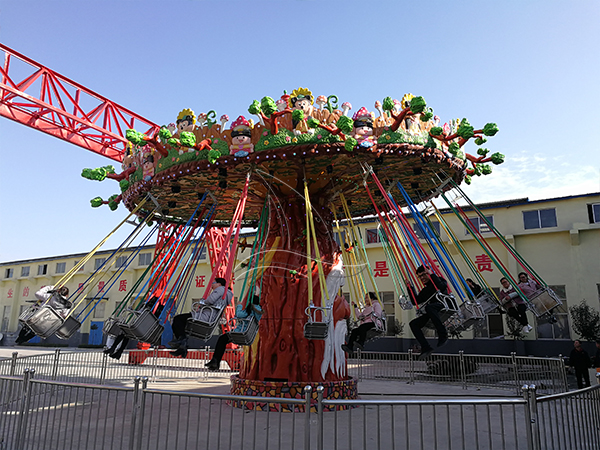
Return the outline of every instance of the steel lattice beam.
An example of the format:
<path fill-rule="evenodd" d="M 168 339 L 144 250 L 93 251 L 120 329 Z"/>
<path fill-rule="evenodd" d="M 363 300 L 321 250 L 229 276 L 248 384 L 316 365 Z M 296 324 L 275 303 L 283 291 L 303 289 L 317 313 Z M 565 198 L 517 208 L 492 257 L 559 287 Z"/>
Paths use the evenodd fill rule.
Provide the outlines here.
<path fill-rule="evenodd" d="M 5 53 L 0 68 L 0 115 L 117 161 L 121 161 L 127 144 L 125 133 L 127 129 L 134 128 L 151 136 L 159 129 L 157 125 L 77 83 L 49 69 L 0 43 L 0 50 Z M 19 72 L 25 71 L 25 75 L 20 74 L 17 79 L 15 63 L 19 65 Z"/>

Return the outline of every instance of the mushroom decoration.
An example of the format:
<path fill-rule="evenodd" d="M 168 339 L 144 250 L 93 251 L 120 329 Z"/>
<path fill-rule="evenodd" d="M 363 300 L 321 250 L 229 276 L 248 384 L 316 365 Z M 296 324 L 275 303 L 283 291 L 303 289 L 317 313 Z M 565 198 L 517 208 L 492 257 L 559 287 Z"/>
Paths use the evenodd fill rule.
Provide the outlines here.
<path fill-rule="evenodd" d="M 277 110 L 280 111 L 282 111 L 286 109 L 288 105 L 286 100 L 285 100 L 281 98 L 276 101 Z"/>
<path fill-rule="evenodd" d="M 393 100 L 394 106 L 394 111 L 397 113 L 401 111 L 402 110 L 402 106 L 401 102 L 396 99 Z"/>
<path fill-rule="evenodd" d="M 342 105 L 342 107 L 343 115 L 347 116 L 348 115 L 348 111 L 352 109 L 352 105 L 348 102 L 344 102 Z"/>
<path fill-rule="evenodd" d="M 321 95 L 316 98 L 316 103 L 321 111 L 327 102 L 327 98 L 325 96 Z"/>
<path fill-rule="evenodd" d="M 175 123 L 169 123 L 166 128 L 168 129 L 171 134 L 174 134 L 177 129 L 177 127 Z"/>
<path fill-rule="evenodd" d="M 207 114 L 205 113 L 200 113 L 198 116 L 198 121 L 197 119 L 198 125 L 199 127 L 203 127 L 205 124 L 207 120 Z"/>
<path fill-rule="evenodd" d="M 221 127 L 220 128 L 221 134 L 224 130 L 225 125 L 229 120 L 229 116 L 225 114 L 223 114 L 220 118 Z"/>

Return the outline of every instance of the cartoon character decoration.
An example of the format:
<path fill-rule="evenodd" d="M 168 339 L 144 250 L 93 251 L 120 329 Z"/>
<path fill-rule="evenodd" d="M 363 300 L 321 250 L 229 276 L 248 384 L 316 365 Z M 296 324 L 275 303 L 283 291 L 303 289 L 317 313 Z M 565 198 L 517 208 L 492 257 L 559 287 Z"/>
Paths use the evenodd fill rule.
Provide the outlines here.
<path fill-rule="evenodd" d="M 373 126 L 374 114 L 366 109 L 365 107 L 361 107 L 353 116 L 354 125 L 353 136 L 357 141 L 357 143 L 360 147 L 369 148 L 373 146 L 377 142 L 376 138 L 373 134 Z"/>
<path fill-rule="evenodd" d="M 311 91 L 305 88 L 298 88 L 292 92 L 288 99 L 288 104 L 293 111 L 300 110 L 303 112 L 303 119 L 299 120 L 292 115 L 292 122 L 295 134 L 308 133 L 314 134 L 315 130 L 308 127 L 307 120 L 312 117 L 314 97 Z"/>
<path fill-rule="evenodd" d="M 230 154 L 236 157 L 244 157 L 253 152 L 254 146 L 251 142 L 251 135 L 252 127 L 250 122 L 243 116 L 239 116 L 232 124 L 231 129 L 232 144 L 230 146 Z"/>
<path fill-rule="evenodd" d="M 412 135 L 417 135 L 421 133 L 421 130 L 419 114 L 415 114 L 406 117 L 405 122 L 406 131 Z M 402 97 L 400 104 L 400 108 L 403 109 L 409 107 L 411 101 L 415 96 L 409 92 Z"/>
<path fill-rule="evenodd" d="M 125 150 L 122 162 L 122 170 L 125 171 L 133 167 L 137 167 L 139 164 L 137 157 L 133 152 L 133 146 L 129 141 Z"/>
<path fill-rule="evenodd" d="M 196 122 L 196 116 L 192 109 L 187 108 L 178 113 L 176 124 L 178 133 L 180 134 L 183 132 L 193 132 L 194 126 Z"/>
<path fill-rule="evenodd" d="M 144 146 L 141 152 L 142 157 L 142 161 L 143 181 L 149 181 L 153 178 L 154 174 L 154 162 L 155 164 L 154 150 L 149 146 Z"/>

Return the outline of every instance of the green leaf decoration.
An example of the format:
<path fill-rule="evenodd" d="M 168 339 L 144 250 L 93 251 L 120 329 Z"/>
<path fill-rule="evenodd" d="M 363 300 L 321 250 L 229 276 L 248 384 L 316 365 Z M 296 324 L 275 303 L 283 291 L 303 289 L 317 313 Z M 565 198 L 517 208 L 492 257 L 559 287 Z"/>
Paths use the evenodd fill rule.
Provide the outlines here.
<path fill-rule="evenodd" d="M 496 152 L 490 156 L 491 160 L 492 163 L 497 165 L 503 163 L 505 159 L 505 155 L 498 152 Z"/>
<path fill-rule="evenodd" d="M 462 160 L 466 159 L 465 158 L 465 155 L 463 151 L 460 149 L 456 152 L 455 157 Z"/>
<path fill-rule="evenodd" d="M 437 145 L 434 139 L 430 136 L 428 136 L 428 139 L 424 147 L 427 148 L 436 148 L 437 146 Z"/>
<path fill-rule="evenodd" d="M 250 114 L 257 115 L 260 113 L 261 109 L 260 102 L 259 104 L 258 100 L 254 100 L 250 106 L 249 105 L 248 111 Z"/>
<path fill-rule="evenodd" d="M 130 129 L 126 130 L 126 139 L 135 145 L 141 146 L 145 145 L 145 141 L 146 142 L 144 138 L 146 137 L 143 133 L 137 132 L 137 131 L 133 129 Z"/>
<path fill-rule="evenodd" d="M 448 150 L 452 155 L 456 156 L 458 151 L 460 150 L 460 146 L 455 142 L 451 142 L 448 148 Z"/>
<path fill-rule="evenodd" d="M 474 136 L 474 127 L 470 125 L 470 124 L 466 118 L 465 118 L 461 120 L 461 121 L 457 131 L 457 135 L 464 139 L 468 139 Z"/>
<path fill-rule="evenodd" d="M 270 117 L 273 113 L 277 111 L 277 107 L 275 101 L 270 97 L 267 96 L 262 98 L 261 103 L 261 108 L 264 114 L 268 117 Z"/>
<path fill-rule="evenodd" d="M 466 175 L 464 180 L 467 185 L 470 185 L 472 181 L 472 177 L 470 175 Z"/>
<path fill-rule="evenodd" d="M 491 166 L 487 164 L 483 164 L 481 169 L 483 175 L 488 175 L 492 173 L 492 168 Z"/>
<path fill-rule="evenodd" d="M 103 203 L 103 199 L 100 197 L 96 197 L 90 200 L 90 202 L 92 207 L 95 208 L 100 207 Z"/>
<path fill-rule="evenodd" d="M 210 164 L 214 164 L 216 161 L 221 155 L 222 154 L 218 151 L 213 149 L 209 151 L 207 158 L 210 163 Z"/>
<path fill-rule="evenodd" d="M 488 123 L 484 126 L 483 131 L 483 133 L 487 136 L 493 136 L 499 131 L 497 125 L 494 123 Z"/>
<path fill-rule="evenodd" d="M 432 127 L 429 132 L 431 136 L 432 135 L 439 136 L 443 134 L 443 128 L 441 127 Z"/>
<path fill-rule="evenodd" d="M 84 168 L 81 173 L 81 175 L 82 177 L 87 179 L 92 180 L 94 179 L 92 175 L 92 173 L 93 169 L 88 168 Z"/>
<path fill-rule="evenodd" d="M 114 166 L 110 165 L 108 165 L 103 167 L 106 171 L 106 173 L 110 173 L 112 174 L 116 173 L 115 170 Z"/>
<path fill-rule="evenodd" d="M 180 141 L 182 146 L 187 147 L 193 147 L 196 143 L 196 139 L 195 135 L 191 132 L 181 132 L 180 137 Z"/>
<path fill-rule="evenodd" d="M 433 112 L 429 111 L 428 112 L 422 113 L 420 117 L 420 119 L 422 122 L 426 122 L 432 119 L 433 117 Z"/>
<path fill-rule="evenodd" d="M 179 139 L 175 138 L 169 138 L 167 142 L 169 146 L 176 148 L 180 146 L 181 146 Z"/>
<path fill-rule="evenodd" d="M 307 120 L 308 127 L 311 128 L 316 128 L 318 127 L 320 123 L 319 120 L 318 120 L 311 117 Z"/>
<path fill-rule="evenodd" d="M 162 141 L 166 141 L 172 137 L 172 134 L 170 130 L 163 126 L 163 127 L 160 128 L 159 133 L 159 137 Z"/>
<path fill-rule="evenodd" d="M 111 211 L 115 211 L 118 207 L 118 203 L 114 200 L 119 196 L 115 194 L 115 195 L 110 196 L 108 200 L 108 205 L 111 210 Z"/>
<path fill-rule="evenodd" d="M 338 120 L 336 123 L 337 128 L 338 128 L 343 131 L 342 132 L 346 134 L 350 134 L 353 130 L 353 121 L 350 117 L 342 115 Z"/>
<path fill-rule="evenodd" d="M 489 151 L 489 149 L 485 148 L 480 148 L 477 150 L 477 154 L 482 156 L 486 156 Z"/>
<path fill-rule="evenodd" d="M 487 139 L 486 139 L 482 137 L 477 137 L 474 142 L 475 142 L 476 145 L 481 145 L 487 142 Z"/>
<path fill-rule="evenodd" d="M 479 176 L 481 176 L 482 172 L 482 165 L 480 164 L 474 164 L 474 175 Z"/>
<path fill-rule="evenodd" d="M 426 106 L 426 103 L 423 97 L 419 96 L 420 97 L 415 97 L 411 99 L 410 104 L 410 108 L 411 112 L 415 113 L 415 114 L 423 112 Z"/>
<path fill-rule="evenodd" d="M 119 182 L 119 187 L 120 185 L 121 192 L 125 192 L 130 187 L 130 183 L 128 180 L 124 179 Z"/>
<path fill-rule="evenodd" d="M 292 114 L 292 119 L 295 121 L 300 121 L 304 119 L 304 111 L 302 110 L 294 110 Z"/>
<path fill-rule="evenodd" d="M 392 98 L 388 96 L 388 97 L 385 98 L 382 105 L 382 109 L 385 111 L 390 111 L 394 109 L 394 103 Z"/>
<path fill-rule="evenodd" d="M 356 139 L 352 137 L 348 137 L 345 142 L 344 146 L 346 150 L 350 152 L 353 151 L 357 144 L 357 140 Z"/>

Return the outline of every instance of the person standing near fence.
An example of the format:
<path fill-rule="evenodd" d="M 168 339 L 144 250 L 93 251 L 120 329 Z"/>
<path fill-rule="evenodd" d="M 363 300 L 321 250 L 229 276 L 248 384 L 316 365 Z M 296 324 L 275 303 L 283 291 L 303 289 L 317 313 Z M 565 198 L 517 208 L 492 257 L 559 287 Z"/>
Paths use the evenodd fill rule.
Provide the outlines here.
<path fill-rule="evenodd" d="M 577 379 L 577 384 L 579 389 L 590 386 L 589 369 L 591 366 L 591 360 L 589 354 L 582 348 L 580 340 L 574 340 L 574 349 L 571 351 L 569 359 L 569 365 L 574 368 Z M 585 381 L 585 387 L 583 382 L 583 381 Z"/>
<path fill-rule="evenodd" d="M 596 347 L 596 352 L 594 358 L 594 367 L 596 370 L 596 374 L 600 373 L 600 339 L 597 339 L 595 343 Z"/>

